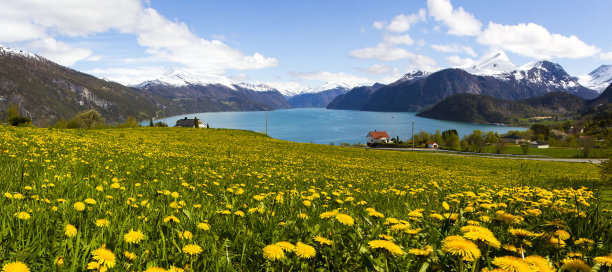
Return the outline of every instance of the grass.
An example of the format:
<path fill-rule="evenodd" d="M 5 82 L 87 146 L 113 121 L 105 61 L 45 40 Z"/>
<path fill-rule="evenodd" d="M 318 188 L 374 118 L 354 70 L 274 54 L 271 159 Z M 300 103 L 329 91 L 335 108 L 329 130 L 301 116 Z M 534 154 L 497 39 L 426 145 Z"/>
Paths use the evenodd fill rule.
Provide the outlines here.
<path fill-rule="evenodd" d="M 578 158 L 578 150 L 575 148 L 568 148 L 552 147 L 550 148 L 530 148 L 528 151 L 528 155 L 539 155 L 546 156 L 554 158 Z M 612 157 L 612 149 L 591 149 L 590 153 L 588 158 L 608 158 Z M 514 146 L 507 146 L 504 154 L 510 154 L 523 155 L 521 147 L 512 145 Z M 486 146 L 484 153 L 496 153 L 496 146 Z M 582 155 L 581 158 L 585 158 Z"/>

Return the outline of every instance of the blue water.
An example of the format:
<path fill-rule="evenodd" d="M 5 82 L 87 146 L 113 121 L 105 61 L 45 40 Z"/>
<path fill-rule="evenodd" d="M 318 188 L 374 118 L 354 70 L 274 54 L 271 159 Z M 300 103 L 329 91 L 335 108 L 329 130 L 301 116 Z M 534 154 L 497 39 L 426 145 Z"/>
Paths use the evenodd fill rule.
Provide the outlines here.
<path fill-rule="evenodd" d="M 412 123 L 414 120 L 414 134 L 423 131 L 433 134 L 438 130 L 456 129 L 461 137 L 478 129 L 484 132 L 492 131 L 501 134 L 513 130 L 525 130 L 525 128 L 475 124 L 437 120 L 418 117 L 412 112 L 378 112 L 343 110 L 332 110 L 320 108 L 299 108 L 295 109 L 267 111 L 267 133 L 274 138 L 296 142 L 327 144 L 332 143 L 336 144 L 345 143 L 353 144 L 366 142 L 366 136 L 370 130 L 387 131 L 391 137 L 399 136 L 401 141 L 411 138 Z M 156 120 L 164 122 L 173 127 L 177 120 L 185 117 L 192 118 L 196 117 L 206 123 L 212 128 L 227 128 L 248 130 L 266 133 L 266 111 L 258 112 L 212 112 L 182 115 Z M 148 121 L 142 124 L 147 125 Z"/>

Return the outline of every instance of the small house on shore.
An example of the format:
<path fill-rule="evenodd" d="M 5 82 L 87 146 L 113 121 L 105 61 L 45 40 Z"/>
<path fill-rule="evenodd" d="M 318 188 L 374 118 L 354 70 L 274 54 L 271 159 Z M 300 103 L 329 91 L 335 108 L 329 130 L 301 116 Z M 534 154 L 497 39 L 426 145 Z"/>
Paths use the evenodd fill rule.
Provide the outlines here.
<path fill-rule="evenodd" d="M 438 149 L 439 147 L 437 143 L 432 141 L 433 142 L 428 142 L 427 147 L 430 148 L 434 149 Z"/>
<path fill-rule="evenodd" d="M 192 119 L 188 119 L 186 116 L 184 119 L 180 119 L 176 121 L 175 127 L 196 127 L 195 123 L 197 118 Z M 197 127 L 200 128 L 207 128 L 207 124 L 203 123 L 202 121 L 198 119 L 197 121 L 198 125 Z"/>
<path fill-rule="evenodd" d="M 370 146 L 375 143 L 389 143 L 390 138 L 387 132 L 383 131 L 379 132 L 375 131 L 371 132 L 368 133 L 367 138 L 367 146 Z"/>
<path fill-rule="evenodd" d="M 520 143 L 525 141 L 526 140 L 522 137 L 514 134 L 510 134 L 512 135 L 509 135 L 501 137 L 501 141 L 507 143 L 509 143 L 520 144 Z"/>

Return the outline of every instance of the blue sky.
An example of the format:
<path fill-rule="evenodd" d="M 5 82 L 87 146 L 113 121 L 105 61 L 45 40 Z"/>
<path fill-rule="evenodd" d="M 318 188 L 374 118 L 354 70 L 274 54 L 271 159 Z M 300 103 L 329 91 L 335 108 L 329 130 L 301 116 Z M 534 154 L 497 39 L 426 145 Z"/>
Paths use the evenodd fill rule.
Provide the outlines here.
<path fill-rule="evenodd" d="M 612 8 L 612 2 L 605 0 L 583 1 L 467 1 L 451 0 L 393 1 L 254 1 L 68 0 L 5 0 L 0 6 L 0 44 L 33 52 L 75 69 L 128 84 L 156 78 L 172 67 L 197 75 L 213 74 L 245 82 L 264 81 L 273 83 L 280 88 L 313 87 L 330 81 L 355 84 L 390 83 L 411 70 L 431 70 L 466 65 L 493 51 L 503 50 L 515 64 L 521 65 L 534 60 L 545 59 L 560 63 L 572 76 L 586 74 L 601 65 L 612 63 L 612 37 L 607 29 Z"/>

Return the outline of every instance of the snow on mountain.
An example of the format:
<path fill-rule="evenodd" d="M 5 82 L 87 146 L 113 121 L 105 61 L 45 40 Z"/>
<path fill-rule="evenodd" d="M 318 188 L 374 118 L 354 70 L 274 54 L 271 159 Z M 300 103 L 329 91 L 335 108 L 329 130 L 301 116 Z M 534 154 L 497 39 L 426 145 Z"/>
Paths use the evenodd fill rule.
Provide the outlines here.
<path fill-rule="evenodd" d="M 45 59 L 39 56 L 32 53 L 21 50 L 12 49 L 12 48 L 0 44 L 0 55 L 12 55 L 21 56 L 38 60 L 45 60 Z"/>
<path fill-rule="evenodd" d="M 140 88 L 153 84 L 160 85 L 168 85 L 172 86 L 179 87 L 190 85 L 204 85 L 218 84 L 223 85 L 231 89 L 236 89 L 235 85 L 234 87 L 235 82 L 224 76 L 217 75 L 211 74 L 199 74 L 197 75 L 180 69 L 172 68 L 169 69 L 157 79 L 146 81 L 139 84 L 134 85 L 133 87 Z"/>
<path fill-rule="evenodd" d="M 274 91 L 277 89 L 265 83 L 238 83 L 236 84 L 232 84 L 235 86 L 255 91 L 262 92 L 270 91 Z"/>
<path fill-rule="evenodd" d="M 357 84 L 339 83 L 334 83 L 328 82 L 324 84 L 316 87 L 305 90 L 303 93 L 316 93 L 329 90 L 336 89 L 344 89 L 349 90 L 353 88 L 358 86 Z"/>
<path fill-rule="evenodd" d="M 475 75 L 492 76 L 510 72 L 517 70 L 517 66 L 511 62 L 507 55 L 502 51 L 497 52 L 493 52 L 485 55 L 478 60 L 471 64 L 461 68 L 470 73 Z"/>
<path fill-rule="evenodd" d="M 598 68 L 590 73 L 585 75 L 578 76 L 578 82 L 585 87 L 595 90 L 601 94 L 612 82 L 612 65 L 603 65 Z"/>
<path fill-rule="evenodd" d="M 400 83 L 414 80 L 427 77 L 428 76 L 432 73 L 430 72 L 418 70 L 416 70 L 405 74 L 404 76 L 393 83 L 393 84 L 398 83 Z"/>

